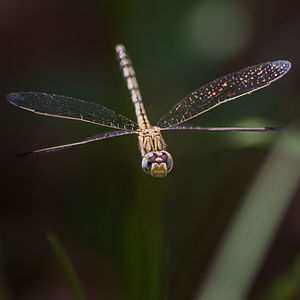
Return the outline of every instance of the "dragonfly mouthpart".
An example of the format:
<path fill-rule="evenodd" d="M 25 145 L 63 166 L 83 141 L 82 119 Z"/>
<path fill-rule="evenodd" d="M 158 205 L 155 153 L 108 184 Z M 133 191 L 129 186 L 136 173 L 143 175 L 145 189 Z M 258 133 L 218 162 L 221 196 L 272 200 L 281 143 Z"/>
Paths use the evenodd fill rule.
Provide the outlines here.
<path fill-rule="evenodd" d="M 154 177 L 159 178 L 167 176 L 167 173 L 171 171 L 173 167 L 173 160 L 171 154 L 166 151 L 151 151 L 153 152 L 149 152 L 143 157 L 142 162 L 142 167 L 144 171 Z"/>

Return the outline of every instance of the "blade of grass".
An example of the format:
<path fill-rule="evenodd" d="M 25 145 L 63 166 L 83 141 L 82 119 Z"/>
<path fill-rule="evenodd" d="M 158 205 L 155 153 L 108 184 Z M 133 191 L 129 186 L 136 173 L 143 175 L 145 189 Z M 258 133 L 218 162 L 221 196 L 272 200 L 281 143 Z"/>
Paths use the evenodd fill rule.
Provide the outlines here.
<path fill-rule="evenodd" d="M 48 240 L 52 246 L 58 260 L 63 270 L 73 292 L 74 298 L 77 300 L 85 300 L 77 275 L 66 252 L 64 248 L 55 234 L 51 233 L 47 233 L 47 238 Z"/>
<path fill-rule="evenodd" d="M 278 227 L 287 209 L 289 202 L 299 183 L 300 177 L 300 138 L 299 134 L 286 134 L 279 141 L 265 162 L 259 173 L 250 187 L 242 204 L 230 225 L 204 284 L 195 297 L 196 300 L 234 300 L 245 299 L 255 276 L 266 254 Z"/>

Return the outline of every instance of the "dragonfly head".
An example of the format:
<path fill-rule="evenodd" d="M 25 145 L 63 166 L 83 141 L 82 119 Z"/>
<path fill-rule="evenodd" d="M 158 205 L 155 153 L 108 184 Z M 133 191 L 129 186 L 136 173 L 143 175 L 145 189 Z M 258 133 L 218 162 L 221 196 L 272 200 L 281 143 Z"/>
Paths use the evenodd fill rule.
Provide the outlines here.
<path fill-rule="evenodd" d="M 171 154 L 166 151 L 153 151 L 149 152 L 145 155 L 144 156 L 142 160 L 142 167 L 144 171 L 154 177 L 159 178 L 167 176 L 167 173 L 170 172 L 173 167 L 173 160 Z"/>

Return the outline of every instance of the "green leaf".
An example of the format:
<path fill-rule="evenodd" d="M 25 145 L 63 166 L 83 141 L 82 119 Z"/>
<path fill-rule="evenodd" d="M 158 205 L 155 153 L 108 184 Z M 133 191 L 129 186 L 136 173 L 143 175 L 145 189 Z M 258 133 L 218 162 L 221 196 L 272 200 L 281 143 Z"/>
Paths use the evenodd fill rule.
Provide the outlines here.
<path fill-rule="evenodd" d="M 47 238 L 51 244 L 58 260 L 65 274 L 73 292 L 73 294 L 76 300 L 85 300 L 78 278 L 69 258 L 64 248 L 55 234 L 51 233 L 47 233 Z"/>
<path fill-rule="evenodd" d="M 300 178 L 300 153 L 299 149 L 300 139 L 299 133 L 289 130 L 289 133 L 282 136 L 270 154 L 248 190 L 241 205 L 227 231 L 204 284 L 198 292 L 196 300 L 236 300 L 245 299 L 255 277 L 267 253 L 279 226 L 291 200 L 298 186 Z"/>

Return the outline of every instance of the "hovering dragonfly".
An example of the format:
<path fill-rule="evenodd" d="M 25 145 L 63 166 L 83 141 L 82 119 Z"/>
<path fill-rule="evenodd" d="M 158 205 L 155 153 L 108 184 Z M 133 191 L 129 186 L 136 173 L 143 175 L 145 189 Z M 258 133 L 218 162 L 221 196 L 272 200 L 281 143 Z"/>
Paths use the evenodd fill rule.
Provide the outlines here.
<path fill-rule="evenodd" d="M 141 166 L 146 173 L 158 178 L 164 177 L 173 169 L 173 158 L 166 150 L 166 144 L 160 131 L 169 130 L 227 131 L 250 131 L 261 132 L 278 130 L 278 128 L 270 127 L 213 127 L 183 126 L 179 125 L 223 103 L 230 101 L 259 89 L 263 88 L 285 75 L 291 67 L 291 62 L 283 60 L 268 62 L 245 68 L 239 71 L 224 76 L 201 87 L 185 97 L 160 118 L 156 126 L 150 125 L 143 104 L 141 95 L 132 63 L 126 50 L 123 45 L 116 45 L 117 58 L 133 102 L 137 119 L 137 123 L 101 105 L 69 97 L 37 92 L 31 92 L 9 93 L 5 98 L 13 105 L 35 113 L 54 117 L 78 120 L 117 129 L 117 131 L 106 132 L 86 139 L 82 141 L 38 150 L 21 154 L 20 155 L 36 154 L 56 151 L 117 136 L 132 134 L 138 135 L 139 147 L 142 157 Z"/>

